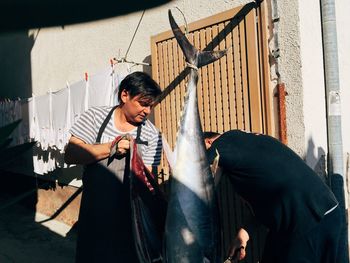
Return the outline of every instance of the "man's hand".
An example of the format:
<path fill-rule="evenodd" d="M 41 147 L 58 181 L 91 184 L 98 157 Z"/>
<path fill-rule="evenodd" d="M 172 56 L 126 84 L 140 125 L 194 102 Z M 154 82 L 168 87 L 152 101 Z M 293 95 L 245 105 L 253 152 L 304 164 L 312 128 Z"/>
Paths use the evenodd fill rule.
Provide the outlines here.
<path fill-rule="evenodd" d="M 119 136 L 112 142 L 111 147 L 111 156 L 115 154 L 118 156 L 122 156 L 126 154 L 130 149 L 130 135 L 127 134 L 127 135 L 121 137 Z"/>
<path fill-rule="evenodd" d="M 247 243 L 249 239 L 249 235 L 242 227 L 238 232 L 230 247 L 228 260 L 232 262 L 236 262 L 241 260 L 245 258 L 246 254 L 246 250 Z"/>

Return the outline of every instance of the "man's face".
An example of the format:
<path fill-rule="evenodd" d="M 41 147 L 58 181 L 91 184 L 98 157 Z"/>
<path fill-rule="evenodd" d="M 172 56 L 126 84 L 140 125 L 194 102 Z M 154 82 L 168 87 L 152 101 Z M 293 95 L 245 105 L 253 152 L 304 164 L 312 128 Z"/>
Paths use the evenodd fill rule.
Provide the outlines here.
<path fill-rule="evenodd" d="M 122 108 L 128 122 L 135 123 L 139 123 L 143 122 L 146 117 L 150 114 L 154 102 L 153 100 L 149 98 L 145 98 L 140 95 L 134 96 L 136 97 L 131 98 L 127 91 L 123 91 L 121 95 L 121 99 L 124 104 Z"/>

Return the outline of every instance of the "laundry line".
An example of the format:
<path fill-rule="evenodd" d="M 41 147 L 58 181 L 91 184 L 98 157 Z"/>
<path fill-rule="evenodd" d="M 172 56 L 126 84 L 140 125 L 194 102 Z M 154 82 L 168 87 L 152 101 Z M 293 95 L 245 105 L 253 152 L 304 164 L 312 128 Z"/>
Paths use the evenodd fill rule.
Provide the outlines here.
<path fill-rule="evenodd" d="M 112 106 L 118 104 L 117 94 L 119 84 L 125 76 L 131 73 L 132 67 L 126 63 L 113 63 L 110 67 L 106 68 L 95 74 L 91 75 L 73 83 L 67 83 L 66 87 L 54 92 L 50 91 L 46 94 L 39 96 L 34 95 L 30 98 L 0 101 L 0 127 L 22 118 L 22 121 L 11 136 L 13 138 L 12 145 L 33 141 L 37 142 L 34 147 L 33 160 L 34 173 L 42 175 L 53 171 L 57 168 L 64 168 L 67 166 L 63 161 L 63 157 L 64 149 L 70 137 L 69 130 L 82 113 L 92 107 L 103 106 Z"/>

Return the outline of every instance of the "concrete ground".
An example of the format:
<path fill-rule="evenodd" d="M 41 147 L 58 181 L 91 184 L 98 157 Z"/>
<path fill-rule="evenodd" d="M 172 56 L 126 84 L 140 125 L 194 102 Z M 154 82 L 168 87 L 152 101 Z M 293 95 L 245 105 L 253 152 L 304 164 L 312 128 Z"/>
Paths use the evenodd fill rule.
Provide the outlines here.
<path fill-rule="evenodd" d="M 75 254 L 76 232 L 69 226 L 55 220 L 43 221 L 49 218 L 41 214 L 36 213 L 21 205 L 15 204 L 0 210 L 0 263 L 73 263 Z"/>

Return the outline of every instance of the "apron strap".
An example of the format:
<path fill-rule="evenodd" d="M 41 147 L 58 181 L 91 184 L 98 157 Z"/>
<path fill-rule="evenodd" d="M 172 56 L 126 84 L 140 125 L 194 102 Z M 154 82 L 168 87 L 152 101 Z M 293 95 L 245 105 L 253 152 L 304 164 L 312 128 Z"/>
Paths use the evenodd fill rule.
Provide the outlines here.
<path fill-rule="evenodd" d="M 113 107 L 112 108 L 103 122 L 100 128 L 96 139 L 96 143 L 100 143 L 101 142 L 101 138 L 104 131 L 109 121 L 110 120 L 114 110 L 117 108 L 117 105 Z"/>
<path fill-rule="evenodd" d="M 144 124 L 142 124 L 138 126 L 137 131 L 137 135 L 135 140 L 136 144 L 143 144 L 147 146 L 148 146 L 148 141 L 142 141 L 140 135 L 141 137 L 141 129 L 143 125 Z"/>
<path fill-rule="evenodd" d="M 104 131 L 110 120 L 114 110 L 117 108 L 117 105 L 113 107 L 112 108 L 106 117 L 102 124 L 100 128 L 96 139 L 96 143 L 100 143 L 101 142 L 101 138 Z M 136 144 L 142 144 L 148 146 L 148 141 L 145 141 L 141 140 L 141 131 L 143 124 L 142 124 L 137 127 L 137 135 L 135 140 Z"/>

